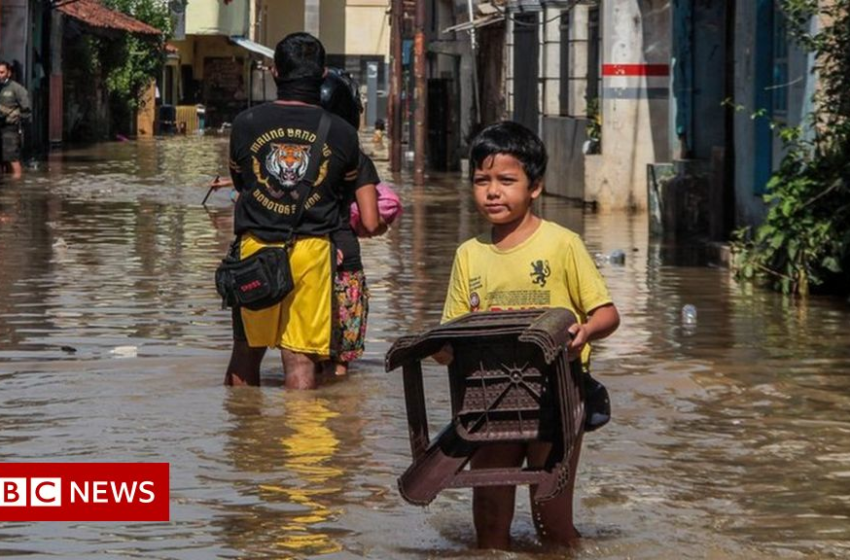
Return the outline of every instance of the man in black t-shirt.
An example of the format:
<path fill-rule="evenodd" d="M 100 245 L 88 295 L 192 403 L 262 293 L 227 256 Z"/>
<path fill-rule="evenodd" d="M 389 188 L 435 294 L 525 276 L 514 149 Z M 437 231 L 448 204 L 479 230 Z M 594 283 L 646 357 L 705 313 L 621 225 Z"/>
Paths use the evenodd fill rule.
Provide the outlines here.
<path fill-rule="evenodd" d="M 276 47 L 274 72 L 278 88 L 278 101 L 251 108 L 239 114 L 233 123 L 230 142 L 230 171 L 233 185 L 240 194 L 234 212 L 234 230 L 240 241 L 240 256 L 244 258 L 264 247 L 283 244 L 293 226 L 296 239 L 289 256 L 295 288 L 280 304 L 261 310 L 234 309 L 234 348 L 224 383 L 258 385 L 260 381 L 259 366 L 267 347 L 281 348 L 286 388 L 315 388 L 322 365 L 329 359 L 332 331 L 332 287 L 334 259 L 330 235 L 342 226 L 344 202 L 356 198 L 361 209 L 361 218 L 367 230 L 376 231 L 379 227 L 377 195 L 373 185 L 355 190 L 360 152 L 357 132 L 344 120 L 319 107 L 320 88 L 325 70 L 325 50 L 316 38 L 305 32 L 287 35 Z M 322 113 L 331 117 L 331 123 L 323 148 L 314 154 L 312 146 Z M 308 191 L 299 184 L 313 158 L 319 158 L 318 177 Z M 298 203 L 304 207 L 300 220 L 296 221 Z"/>

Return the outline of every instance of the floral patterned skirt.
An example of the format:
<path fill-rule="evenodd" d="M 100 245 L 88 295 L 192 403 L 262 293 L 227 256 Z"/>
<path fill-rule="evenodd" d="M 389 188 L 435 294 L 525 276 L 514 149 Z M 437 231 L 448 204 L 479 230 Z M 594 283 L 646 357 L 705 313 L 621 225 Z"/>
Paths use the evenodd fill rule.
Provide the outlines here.
<path fill-rule="evenodd" d="M 338 362 L 350 362 L 360 357 L 363 353 L 367 322 L 369 294 L 364 272 L 360 271 L 345 271 L 337 273 L 334 284 L 334 295 L 335 313 L 333 325 L 333 333 L 334 347 L 331 352 L 332 359 Z"/>

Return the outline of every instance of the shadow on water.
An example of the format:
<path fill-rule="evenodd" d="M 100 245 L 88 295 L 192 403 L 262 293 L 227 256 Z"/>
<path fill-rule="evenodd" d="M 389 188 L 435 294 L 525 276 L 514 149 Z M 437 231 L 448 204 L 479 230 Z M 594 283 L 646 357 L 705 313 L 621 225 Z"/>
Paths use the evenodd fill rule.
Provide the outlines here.
<path fill-rule="evenodd" d="M 364 241 L 363 250 L 372 296 L 367 353 L 349 378 L 309 394 L 285 393 L 276 351 L 263 363 L 264 388 L 228 391 L 220 386 L 230 344 L 229 312 L 221 310 L 212 285 L 213 270 L 230 242 L 232 224 L 229 192 L 215 192 L 206 208 L 200 205 L 211 177 L 225 170 L 226 139 L 173 139 L 99 145 L 57 154 L 22 181 L 0 183 L 0 431 L 0 458 L 5 461 L 168 461 L 171 465 L 171 522 L 154 524 L 6 524 L 0 527 L 0 555 L 33 555 L 181 558 L 369 558 L 494 557 L 473 551 L 469 490 L 446 491 L 426 510 L 402 502 L 394 482 L 410 461 L 401 377 L 383 372 L 383 355 L 397 336 L 438 322 L 455 247 L 484 228 L 460 176 L 434 177 L 425 188 L 398 184 L 406 208 L 401 223 L 384 237 Z M 704 266 L 705 258 L 691 246 L 663 246 L 649 239 L 646 217 L 597 215 L 547 197 L 538 208 L 545 217 L 580 232 L 598 261 L 625 320 L 619 332 L 596 347 L 594 369 L 611 389 L 615 418 L 607 428 L 586 438 L 577 490 L 577 524 L 587 538 L 573 551 L 540 551 L 533 531 L 526 492 L 520 492 L 514 528 L 518 558 L 842 558 L 850 548 L 850 421 L 850 359 L 849 304 L 821 297 L 799 302 L 733 283 L 726 270 Z M 444 371 L 427 364 L 426 381 L 435 431 L 449 414 Z M 697 323 L 684 326 L 680 311 L 686 303 L 697 307 Z M 627 254 L 622 266 L 604 258 L 616 249 Z"/>

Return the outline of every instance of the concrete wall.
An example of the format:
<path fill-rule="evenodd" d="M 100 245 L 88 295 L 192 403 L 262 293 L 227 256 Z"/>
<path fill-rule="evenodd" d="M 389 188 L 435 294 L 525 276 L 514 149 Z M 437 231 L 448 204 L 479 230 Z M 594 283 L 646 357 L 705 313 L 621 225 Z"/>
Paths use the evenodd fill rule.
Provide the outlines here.
<path fill-rule="evenodd" d="M 380 55 L 389 61 L 390 35 L 388 8 L 388 0 L 349 0 L 345 7 L 345 18 L 346 26 L 345 39 L 344 54 L 351 55 Z"/>
<path fill-rule="evenodd" d="M 20 64 L 20 74 L 13 78 L 29 88 L 30 65 L 29 54 L 29 33 L 30 29 L 28 7 L 28 0 L 5 0 L 0 7 L 0 51 L 3 59 L 16 64 Z"/>
<path fill-rule="evenodd" d="M 388 14 L 389 0 L 318 0 L 318 35 L 328 54 L 344 55 L 381 56 L 388 61 L 390 32 Z M 264 0 L 259 12 L 257 41 L 273 48 L 279 40 L 288 34 L 305 30 L 305 0 Z"/>
<path fill-rule="evenodd" d="M 319 30 L 318 37 L 322 42 L 328 54 L 346 54 L 347 42 L 352 31 L 349 26 L 345 0 L 312 0 L 319 4 Z M 368 31 L 364 28 L 363 33 Z"/>
<path fill-rule="evenodd" d="M 584 199 L 585 163 L 585 157 L 581 150 L 586 138 L 587 119 L 544 116 L 542 120 L 542 138 L 550 155 L 545 180 L 545 189 L 547 194 L 555 195 L 580 201 Z"/>
<path fill-rule="evenodd" d="M 193 68 L 193 75 L 196 80 L 204 80 L 204 59 L 212 57 L 234 57 L 247 59 L 250 52 L 230 42 L 225 36 L 187 36 L 186 40 L 170 42 L 178 49 L 179 65 L 191 64 Z M 245 77 L 247 81 L 247 67 Z"/>
<path fill-rule="evenodd" d="M 304 31 L 304 0 L 265 0 L 260 11 L 261 20 L 259 26 L 258 41 L 272 48 L 285 36 L 293 32 Z"/>
<path fill-rule="evenodd" d="M 224 5 L 223 0 L 191 0 L 186 6 L 186 35 L 219 35 L 247 37 L 249 32 L 249 9 L 248 0 L 234 0 L 230 5 Z"/>
<path fill-rule="evenodd" d="M 669 91 L 669 75 L 664 75 L 663 68 L 670 67 L 670 0 L 622 0 L 617 2 L 606 2 L 602 4 L 603 48 L 602 152 L 599 165 L 588 165 L 586 200 L 597 204 L 602 211 L 628 209 L 647 210 L 647 163 L 669 160 L 671 153 L 669 135 L 670 104 Z"/>

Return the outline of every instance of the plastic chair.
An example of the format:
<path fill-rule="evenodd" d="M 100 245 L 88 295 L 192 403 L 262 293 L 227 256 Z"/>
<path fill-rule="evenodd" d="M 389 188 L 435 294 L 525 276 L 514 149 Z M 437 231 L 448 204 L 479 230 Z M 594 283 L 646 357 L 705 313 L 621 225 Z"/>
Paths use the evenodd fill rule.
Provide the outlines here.
<path fill-rule="evenodd" d="M 580 359 L 569 362 L 565 348 L 569 337 L 568 328 L 576 319 L 570 311 L 558 307 L 533 310 L 471 313 L 423 333 L 398 339 L 385 356 L 387 372 L 402 366 L 409 433 L 413 462 L 397 481 L 402 497 L 411 504 L 426 505 L 443 489 L 460 487 L 537 484 L 533 498 L 540 502 L 556 497 L 569 479 L 569 459 L 584 429 L 584 407 Z M 429 436 L 421 362 L 448 344 L 452 345 L 454 358 L 448 367 L 452 418 L 432 441 Z M 546 441 L 554 444 L 544 468 L 465 469 L 476 450 L 493 443 Z"/>

